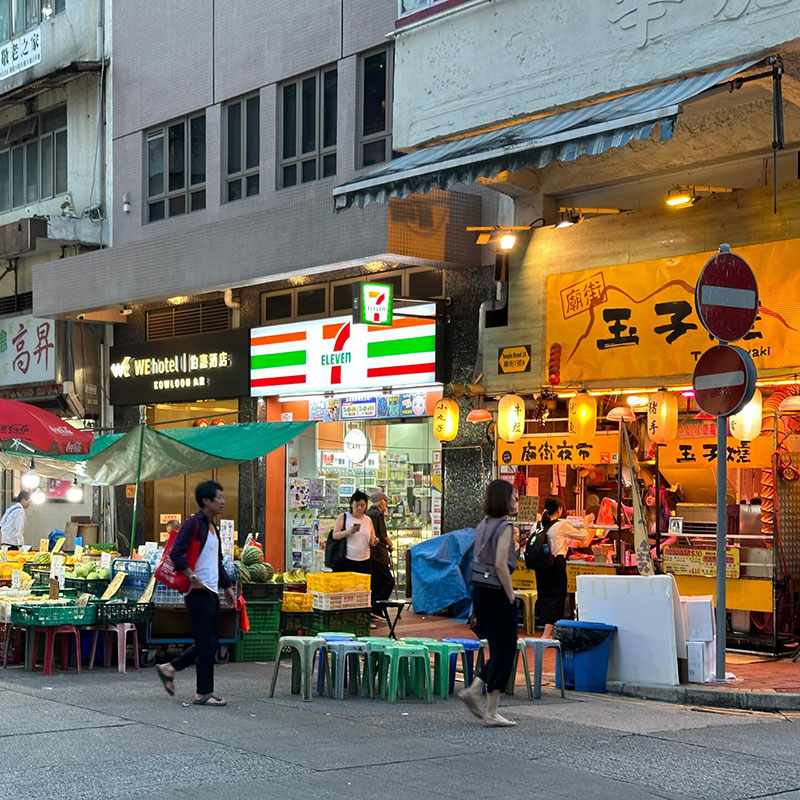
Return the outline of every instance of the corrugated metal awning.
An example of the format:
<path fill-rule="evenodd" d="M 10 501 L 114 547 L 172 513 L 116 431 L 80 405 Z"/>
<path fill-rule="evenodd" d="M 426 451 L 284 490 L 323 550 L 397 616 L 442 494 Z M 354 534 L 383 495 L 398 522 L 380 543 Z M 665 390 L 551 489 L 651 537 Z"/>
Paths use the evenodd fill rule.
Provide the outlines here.
<path fill-rule="evenodd" d="M 362 177 L 336 187 L 333 191 L 335 210 L 342 210 L 354 204 L 363 207 L 371 201 L 385 202 L 390 197 L 402 198 L 414 193 L 424 193 L 434 189 L 446 190 L 454 185 L 474 182 L 478 177 L 491 178 L 503 171 L 515 171 L 525 167 L 541 168 L 553 161 L 571 162 L 583 155 L 597 155 L 635 140 L 646 140 L 656 127 L 660 127 L 660 141 L 671 140 L 680 104 L 737 75 L 759 62 L 754 60 L 748 62 L 543 117 L 424 148 L 383 164 Z"/>

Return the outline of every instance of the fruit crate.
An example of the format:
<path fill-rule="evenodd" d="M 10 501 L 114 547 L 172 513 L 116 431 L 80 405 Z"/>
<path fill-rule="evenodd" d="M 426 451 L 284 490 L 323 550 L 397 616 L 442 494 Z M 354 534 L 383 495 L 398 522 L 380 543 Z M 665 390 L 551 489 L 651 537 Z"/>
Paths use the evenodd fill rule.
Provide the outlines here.
<path fill-rule="evenodd" d="M 178 606 L 185 607 L 184 596 L 179 591 L 172 589 L 161 583 L 157 583 L 153 595 L 153 603 L 157 606 Z"/>
<path fill-rule="evenodd" d="M 94 625 L 97 617 L 96 605 L 89 605 L 82 607 L 71 605 L 57 605 L 41 603 L 43 604 L 19 605 L 12 606 L 11 617 L 11 623 L 16 625 L 35 626 L 74 625 Z"/>
<path fill-rule="evenodd" d="M 356 609 L 334 611 L 314 610 L 310 632 L 310 635 L 314 635 L 321 631 L 336 631 L 352 633 L 357 636 L 368 636 L 370 632 L 370 608 Z"/>
<path fill-rule="evenodd" d="M 370 591 L 371 576 L 365 574 L 348 572 L 332 572 L 330 573 L 312 573 L 307 575 L 307 586 L 309 592 L 318 593 L 336 593 L 358 591 Z"/>
<path fill-rule="evenodd" d="M 362 591 L 358 592 L 326 593 L 312 593 L 313 601 L 313 609 L 329 611 L 333 610 L 354 609 L 363 609 L 371 606 L 371 592 L 367 591 Z"/>
<path fill-rule="evenodd" d="M 131 559 L 117 558 L 112 561 L 111 568 L 111 579 L 119 572 L 126 572 L 126 577 L 115 595 L 116 598 L 126 599 L 133 602 L 138 601 L 148 584 L 152 575 L 153 567 L 148 561 L 137 559 Z"/>
<path fill-rule="evenodd" d="M 91 595 L 101 596 L 105 591 L 109 584 L 109 580 L 105 579 L 68 578 L 65 578 L 64 583 L 65 589 L 70 590 L 74 590 L 79 594 L 87 593 Z"/>
<path fill-rule="evenodd" d="M 275 661 L 278 654 L 278 645 L 281 634 L 277 632 L 249 632 L 240 634 L 232 649 L 231 658 L 234 662 Z"/>
<path fill-rule="evenodd" d="M 242 582 L 242 595 L 246 601 L 256 600 L 269 601 L 280 601 L 284 593 L 284 584 L 272 582 L 262 583 L 246 583 Z"/>
<path fill-rule="evenodd" d="M 313 612 L 282 611 L 281 616 L 281 632 L 285 635 L 306 635 L 312 626 L 313 620 Z"/>
<path fill-rule="evenodd" d="M 151 619 L 155 610 L 151 603 L 123 603 L 110 601 L 97 605 L 97 623 L 114 625 L 122 623 L 145 623 Z"/>
<path fill-rule="evenodd" d="M 250 631 L 263 633 L 268 632 L 275 632 L 279 630 L 280 626 L 280 602 L 274 601 L 251 601 L 246 603 L 246 609 L 247 615 L 250 625 Z"/>
<path fill-rule="evenodd" d="M 313 609 L 313 595 L 305 593 L 289 592 L 284 594 L 281 610 L 285 612 L 311 612 Z"/>

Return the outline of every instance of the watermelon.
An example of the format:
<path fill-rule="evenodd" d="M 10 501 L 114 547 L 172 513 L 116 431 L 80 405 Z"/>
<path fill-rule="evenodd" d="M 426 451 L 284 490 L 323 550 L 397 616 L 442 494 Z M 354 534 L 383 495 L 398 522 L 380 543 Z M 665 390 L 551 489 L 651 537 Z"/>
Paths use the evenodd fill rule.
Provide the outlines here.
<path fill-rule="evenodd" d="M 262 562 L 262 554 L 259 548 L 249 546 L 244 548 L 241 555 L 241 561 L 248 566 Z"/>
<path fill-rule="evenodd" d="M 275 571 L 271 564 L 265 562 L 261 565 L 264 567 L 267 574 L 266 581 L 270 581 L 274 578 Z"/>
<path fill-rule="evenodd" d="M 235 561 L 234 563 L 237 574 L 240 579 L 244 582 L 250 582 L 251 578 L 249 570 L 247 566 L 243 562 L 239 561 Z"/>
<path fill-rule="evenodd" d="M 254 564 L 248 567 L 252 581 L 258 583 L 264 583 L 268 581 L 270 577 L 270 573 L 267 568 L 267 564 L 259 563 L 258 564 Z"/>

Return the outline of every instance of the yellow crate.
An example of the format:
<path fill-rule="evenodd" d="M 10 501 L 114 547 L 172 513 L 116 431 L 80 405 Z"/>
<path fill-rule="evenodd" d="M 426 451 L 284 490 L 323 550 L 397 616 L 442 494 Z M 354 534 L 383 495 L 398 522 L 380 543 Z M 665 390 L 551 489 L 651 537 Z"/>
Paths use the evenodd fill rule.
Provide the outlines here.
<path fill-rule="evenodd" d="M 371 591 L 371 577 L 365 574 L 346 572 L 338 572 L 334 573 L 312 573 L 307 576 L 307 591 L 322 594 L 361 591 Z"/>
<path fill-rule="evenodd" d="M 283 596 L 281 610 L 288 612 L 311 612 L 313 609 L 313 595 L 304 593 L 294 592 L 286 592 Z"/>

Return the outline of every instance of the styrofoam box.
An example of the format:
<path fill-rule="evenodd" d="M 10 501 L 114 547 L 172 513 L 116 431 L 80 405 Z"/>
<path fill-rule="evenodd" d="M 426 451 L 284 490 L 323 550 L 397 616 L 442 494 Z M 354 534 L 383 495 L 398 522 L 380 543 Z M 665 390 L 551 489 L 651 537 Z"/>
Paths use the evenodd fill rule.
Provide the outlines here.
<path fill-rule="evenodd" d="M 713 640 L 715 633 L 713 596 L 692 596 L 680 598 L 686 640 L 696 642 L 707 642 Z"/>
<path fill-rule="evenodd" d="M 716 669 L 716 644 L 714 638 L 710 641 L 686 641 L 688 660 L 688 677 L 690 683 L 708 683 L 714 680 Z"/>

